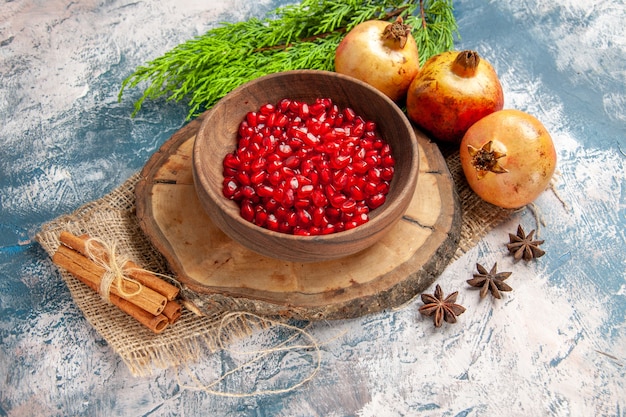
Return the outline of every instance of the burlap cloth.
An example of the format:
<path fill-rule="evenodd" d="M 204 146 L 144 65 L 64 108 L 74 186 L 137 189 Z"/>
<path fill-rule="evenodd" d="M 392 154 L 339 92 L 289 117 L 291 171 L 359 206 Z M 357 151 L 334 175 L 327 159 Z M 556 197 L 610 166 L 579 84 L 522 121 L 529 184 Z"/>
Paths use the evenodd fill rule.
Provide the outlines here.
<path fill-rule="evenodd" d="M 87 319 L 112 348 L 123 359 L 133 375 L 148 375 L 156 370 L 191 363 L 209 352 L 215 351 L 234 338 L 244 337 L 265 324 L 253 316 L 242 316 L 225 324 L 221 321 L 229 311 L 220 311 L 219 306 L 211 311 L 204 311 L 205 316 L 198 316 L 186 308 L 180 320 L 160 334 L 155 335 L 115 307 L 104 302 L 101 297 L 64 270 L 59 270 L 60 274 L 67 285 L 75 302 Z M 143 268 L 162 274 L 169 274 L 167 263 L 142 232 L 135 214 L 135 186 L 140 177 L 138 172 L 113 191 L 101 198 L 86 204 L 70 214 L 64 215 L 42 226 L 35 238 L 51 257 L 59 246 L 59 233 L 65 230 L 77 235 L 86 233 L 104 240 L 116 243 L 118 251 L 127 255 Z M 492 228 L 510 215 L 510 211 L 497 208 L 480 200 L 469 188 L 463 176 L 457 152 L 447 156 L 446 161 L 455 182 L 462 208 L 462 223 L 460 243 L 454 258 L 457 258 L 471 248 Z"/>

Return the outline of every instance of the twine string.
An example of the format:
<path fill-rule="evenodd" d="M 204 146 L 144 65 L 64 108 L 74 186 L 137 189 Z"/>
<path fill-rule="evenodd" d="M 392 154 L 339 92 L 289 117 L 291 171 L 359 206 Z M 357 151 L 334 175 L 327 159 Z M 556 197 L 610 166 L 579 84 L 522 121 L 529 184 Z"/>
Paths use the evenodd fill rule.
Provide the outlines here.
<path fill-rule="evenodd" d="M 101 279 L 99 293 L 103 300 L 110 304 L 110 294 L 113 284 L 122 296 L 127 297 L 137 296 L 143 290 L 143 285 L 136 280 L 127 276 L 128 272 L 125 266 L 131 259 L 126 255 L 119 255 L 115 243 L 109 244 L 101 239 L 92 237 L 85 241 L 85 251 L 87 256 L 97 265 L 106 270 Z M 128 291 L 127 288 L 133 288 Z"/>
<path fill-rule="evenodd" d="M 193 383 L 193 385 L 184 384 L 177 375 L 179 386 L 183 388 L 202 391 L 216 396 L 236 398 L 244 398 L 265 395 L 274 395 L 287 393 L 295 390 L 314 379 L 321 368 L 321 346 L 314 337 L 306 329 L 246 312 L 233 312 L 225 314 L 222 318 L 218 329 L 217 340 L 220 348 L 232 354 L 255 355 L 240 365 L 224 373 L 215 380 L 209 383 L 203 383 L 195 372 L 186 363 L 184 366 L 187 374 Z M 313 367 L 308 375 L 290 385 L 283 388 L 260 390 L 255 390 L 248 392 L 221 391 L 214 388 L 228 377 L 247 368 L 273 353 L 288 352 L 302 350 L 313 358 Z M 248 323 L 253 320 L 258 322 L 265 326 L 272 327 L 276 326 L 293 331 L 292 335 L 273 347 L 265 349 L 258 349 L 247 351 L 243 351 L 227 346 L 223 336 L 227 329 L 237 321 L 244 321 Z M 289 344 L 299 337 L 304 337 L 310 343 L 296 344 Z"/>

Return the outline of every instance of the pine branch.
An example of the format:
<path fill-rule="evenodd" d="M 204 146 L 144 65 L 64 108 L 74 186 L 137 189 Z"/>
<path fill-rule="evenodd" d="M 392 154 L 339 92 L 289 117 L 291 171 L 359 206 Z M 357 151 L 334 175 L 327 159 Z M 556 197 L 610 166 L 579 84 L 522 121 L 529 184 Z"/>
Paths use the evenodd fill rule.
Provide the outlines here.
<path fill-rule="evenodd" d="M 169 101 L 187 100 L 189 108 L 188 119 L 200 114 L 233 89 L 246 82 L 263 75 L 286 70 L 305 69 L 334 70 L 334 51 L 346 32 L 361 22 L 372 19 L 390 20 L 401 15 L 407 24 L 411 25 L 419 47 L 422 63 L 429 57 L 452 47 L 454 34 L 458 34 L 451 0 L 420 0 L 418 5 L 415 1 L 390 0 L 304 0 L 299 4 L 279 7 L 263 19 L 252 18 L 246 21 L 224 24 L 177 46 L 163 55 L 138 68 L 122 82 L 118 97 L 121 101 L 125 89 L 148 85 L 134 105 L 133 117 L 139 112 L 145 100 L 163 98 Z"/>

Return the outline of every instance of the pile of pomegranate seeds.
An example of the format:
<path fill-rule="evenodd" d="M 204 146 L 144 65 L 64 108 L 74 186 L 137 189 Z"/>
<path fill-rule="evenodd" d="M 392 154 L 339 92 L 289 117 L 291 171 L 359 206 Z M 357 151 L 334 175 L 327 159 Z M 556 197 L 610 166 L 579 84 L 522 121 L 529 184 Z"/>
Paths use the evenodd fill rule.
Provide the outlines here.
<path fill-rule="evenodd" d="M 389 145 L 377 135 L 375 122 L 363 120 L 350 108 L 341 109 L 329 99 L 323 97 L 310 104 L 285 98 L 275 105 L 266 103 L 257 111 L 248 113 L 238 129 L 238 148 L 225 156 L 223 163 L 223 196 L 239 203 L 241 216 L 248 221 L 274 231 L 299 235 L 313 235 L 328 234 L 353 228 L 368 221 L 370 211 L 382 205 L 385 201 L 394 172 L 395 161 Z"/>

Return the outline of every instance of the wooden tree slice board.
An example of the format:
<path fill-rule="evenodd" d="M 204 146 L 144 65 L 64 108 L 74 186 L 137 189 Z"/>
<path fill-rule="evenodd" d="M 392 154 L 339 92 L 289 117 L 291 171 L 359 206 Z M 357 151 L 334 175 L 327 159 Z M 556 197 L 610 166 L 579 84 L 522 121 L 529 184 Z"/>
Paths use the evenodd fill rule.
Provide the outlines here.
<path fill-rule="evenodd" d="M 415 195 L 404 217 L 383 239 L 368 249 L 351 256 L 332 261 L 313 263 L 292 263 L 258 255 L 230 239 L 216 227 L 202 209 L 194 189 L 191 162 L 194 139 L 201 122 L 202 116 L 178 131 L 155 153 L 142 170 L 136 189 L 137 216 L 144 232 L 166 259 L 177 279 L 200 298 L 232 310 L 244 310 L 261 315 L 278 315 L 308 320 L 351 318 L 402 305 L 431 285 L 453 257 L 460 237 L 461 221 L 460 206 L 452 178 L 444 159 L 437 146 L 417 130 L 420 154 L 420 167 Z"/>

